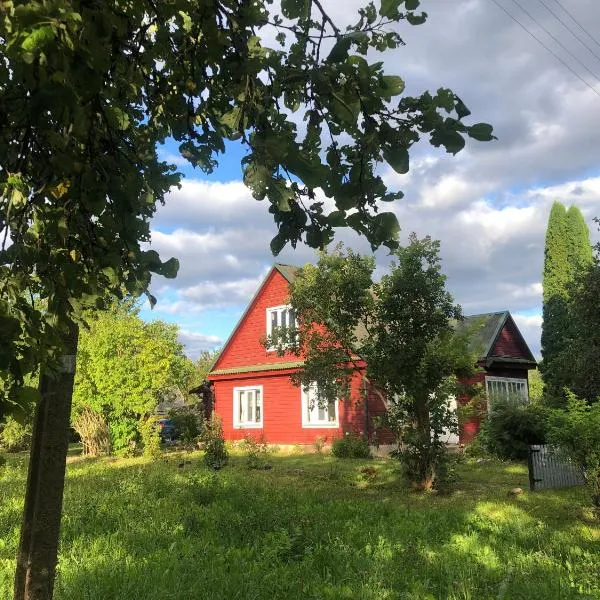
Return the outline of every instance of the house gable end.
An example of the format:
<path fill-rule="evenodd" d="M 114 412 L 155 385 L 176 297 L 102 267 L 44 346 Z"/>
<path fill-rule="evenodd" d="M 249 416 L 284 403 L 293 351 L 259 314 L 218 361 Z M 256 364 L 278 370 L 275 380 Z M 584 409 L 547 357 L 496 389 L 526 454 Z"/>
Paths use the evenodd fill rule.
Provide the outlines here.
<path fill-rule="evenodd" d="M 270 307 L 279 306 L 287 303 L 289 296 L 289 287 L 290 279 L 287 272 L 282 273 L 281 265 L 275 265 L 269 272 L 245 310 L 211 369 L 211 373 L 218 370 L 237 368 L 259 364 L 280 363 L 286 359 L 298 361 L 298 357 L 278 356 L 276 352 L 267 351 L 260 341 L 266 335 L 266 309 Z"/>
<path fill-rule="evenodd" d="M 507 358 L 536 362 L 529 348 L 511 315 L 509 313 L 503 324 L 495 338 L 492 346 L 486 358 Z"/>

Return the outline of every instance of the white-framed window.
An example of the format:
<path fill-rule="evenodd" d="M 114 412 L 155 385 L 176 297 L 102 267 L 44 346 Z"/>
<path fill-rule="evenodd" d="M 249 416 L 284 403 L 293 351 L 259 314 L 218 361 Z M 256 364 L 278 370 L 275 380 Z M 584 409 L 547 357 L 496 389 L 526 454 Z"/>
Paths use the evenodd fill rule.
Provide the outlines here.
<path fill-rule="evenodd" d="M 486 386 L 486 391 L 488 399 L 488 408 L 492 408 L 495 403 L 500 402 L 515 404 L 526 404 L 529 402 L 528 391 L 528 383 L 526 379 L 509 378 L 503 377 L 486 376 L 485 380 Z"/>
<path fill-rule="evenodd" d="M 297 327 L 295 312 L 290 305 L 283 305 L 281 306 L 266 308 L 266 325 L 267 337 L 271 336 L 279 330 L 284 329 Z"/>
<path fill-rule="evenodd" d="M 322 427 L 335 428 L 339 426 L 338 408 L 339 400 L 329 401 L 319 396 L 317 384 L 312 384 L 307 388 L 301 387 L 302 425 L 303 428 L 317 428 Z"/>
<path fill-rule="evenodd" d="M 239 428 L 262 428 L 263 424 L 263 386 L 247 386 L 243 387 L 235 387 L 233 393 L 234 427 Z"/>

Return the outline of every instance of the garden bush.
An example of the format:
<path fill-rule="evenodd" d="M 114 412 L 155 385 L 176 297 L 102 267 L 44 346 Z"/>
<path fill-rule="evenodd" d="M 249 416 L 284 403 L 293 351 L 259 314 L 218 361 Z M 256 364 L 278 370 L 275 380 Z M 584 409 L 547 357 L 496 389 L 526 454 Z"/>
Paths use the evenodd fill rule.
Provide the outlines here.
<path fill-rule="evenodd" d="M 144 420 L 141 421 L 139 426 L 141 438 L 143 445 L 143 451 L 144 457 L 151 459 L 157 459 L 161 457 L 161 443 L 157 416 L 153 415 Z"/>
<path fill-rule="evenodd" d="M 371 454 L 368 442 L 364 437 L 352 434 L 348 434 L 343 437 L 335 440 L 332 442 L 332 454 L 338 458 L 370 458 Z"/>
<path fill-rule="evenodd" d="M 596 517 L 600 520 L 600 401 L 591 406 L 571 393 L 567 393 L 568 405 L 566 410 L 554 410 L 550 412 L 548 427 L 548 442 L 562 450 L 580 469 L 590 493 L 592 503 Z"/>
<path fill-rule="evenodd" d="M 225 446 L 221 420 L 219 416 L 213 413 L 211 419 L 205 422 L 201 436 L 202 444 L 204 448 L 204 461 L 207 466 L 216 470 L 220 469 L 228 463 L 228 452 Z"/>
<path fill-rule="evenodd" d="M 0 447 L 10 452 L 15 452 L 27 450 L 31 441 L 32 427 L 31 423 L 22 423 L 9 416 L 4 423 L 0 427 Z"/>
<path fill-rule="evenodd" d="M 247 465 L 249 469 L 262 469 L 269 468 L 267 461 L 269 454 L 269 448 L 263 434 L 257 439 L 248 433 L 244 438 L 242 446 L 247 454 Z"/>
<path fill-rule="evenodd" d="M 488 452 L 502 459 L 527 459 L 528 445 L 533 444 L 546 444 L 547 416 L 545 409 L 539 405 L 533 404 L 525 405 L 497 403 L 491 411 L 487 419 L 483 422 L 479 435 L 481 444 Z"/>
<path fill-rule="evenodd" d="M 72 422 L 73 427 L 79 436 L 82 444 L 82 455 L 97 456 L 104 454 L 110 454 L 111 447 L 110 440 L 110 432 L 106 421 L 101 414 L 99 414 L 89 407 L 85 407 L 77 413 Z"/>
<path fill-rule="evenodd" d="M 170 411 L 168 417 L 172 421 L 175 431 L 175 438 L 185 445 L 194 445 L 198 440 L 201 434 L 203 425 L 203 416 L 201 412 L 190 406 L 177 408 Z"/>

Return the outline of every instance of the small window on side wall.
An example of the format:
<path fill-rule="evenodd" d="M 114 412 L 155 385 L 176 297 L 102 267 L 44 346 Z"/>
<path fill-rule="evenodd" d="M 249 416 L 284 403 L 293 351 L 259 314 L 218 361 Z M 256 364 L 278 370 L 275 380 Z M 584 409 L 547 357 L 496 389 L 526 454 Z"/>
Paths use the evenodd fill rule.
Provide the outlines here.
<path fill-rule="evenodd" d="M 263 386 L 246 386 L 244 387 L 238 387 L 234 388 L 234 396 L 233 400 L 234 408 L 234 427 L 239 428 L 261 428 L 263 425 Z"/>
<path fill-rule="evenodd" d="M 339 426 L 338 408 L 339 400 L 329 401 L 320 395 L 316 384 L 311 384 L 309 387 L 301 389 L 302 421 L 303 428 L 335 428 Z"/>

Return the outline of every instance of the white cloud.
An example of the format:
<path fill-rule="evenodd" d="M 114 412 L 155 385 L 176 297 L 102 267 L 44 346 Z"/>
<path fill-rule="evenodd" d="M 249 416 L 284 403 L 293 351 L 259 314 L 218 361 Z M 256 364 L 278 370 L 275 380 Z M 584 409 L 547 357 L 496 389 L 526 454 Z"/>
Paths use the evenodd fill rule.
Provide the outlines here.
<path fill-rule="evenodd" d="M 216 336 L 193 332 L 183 329 L 179 330 L 179 340 L 185 347 L 186 353 L 191 359 L 196 360 L 203 351 L 213 350 L 223 345 L 223 340 Z"/>
<path fill-rule="evenodd" d="M 443 265 L 449 287 L 466 313 L 510 309 L 535 353 L 539 350 L 539 315 L 541 307 L 541 278 L 546 221 L 553 200 L 580 205 L 592 230 L 593 239 L 599 239 L 591 218 L 600 215 L 600 185 L 596 150 L 600 145 L 600 99 L 488 0 L 428 0 L 421 5 L 429 14 L 428 23 L 418 28 L 401 23 L 398 30 L 408 44 L 386 55 L 386 70 L 404 76 L 410 94 L 450 86 L 474 112 L 469 122 L 486 121 L 494 125 L 498 141 L 487 143 L 468 142 L 464 151 L 453 157 L 422 142 L 415 147 L 409 174 L 400 176 L 388 168 L 381 172 L 388 186 L 405 191 L 405 198 L 394 206 L 384 206 L 398 213 L 404 239 L 413 229 L 420 235 L 430 234 L 442 242 Z M 173 300 L 156 308 L 175 315 L 246 304 L 272 260 L 268 244 L 276 231 L 266 202 L 256 202 L 240 180 L 218 183 L 190 179 L 171 194 L 154 219 L 153 245 L 166 259 L 173 254 L 181 259 L 180 276 L 172 282 L 157 278 L 154 284 Z M 600 4 L 594 0 L 564 0 L 566 6 L 592 29 L 600 31 Z M 345 26 L 362 0 L 324 1 L 327 10 Z M 300 265 L 315 258 L 314 252 L 300 245 L 295 251 L 287 247 L 277 259 Z M 364 239 L 340 229 L 338 237 L 359 251 L 369 251 Z M 558 26 L 538 4 L 530 10 L 549 27 Z M 561 39 L 575 52 L 582 50 L 562 30 Z M 384 251 L 377 252 L 380 273 L 389 262 Z"/>

